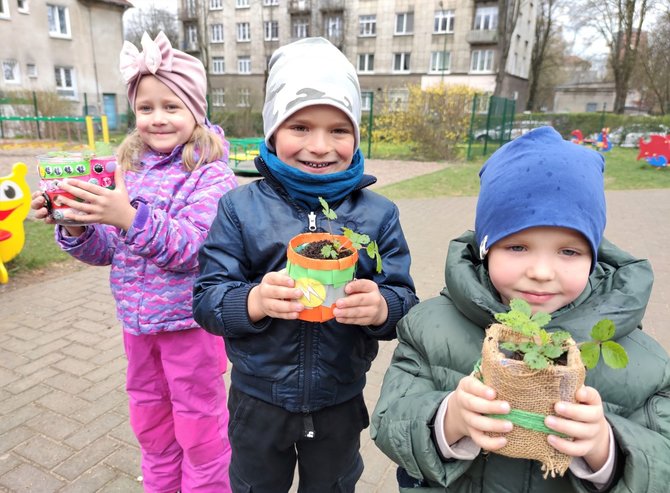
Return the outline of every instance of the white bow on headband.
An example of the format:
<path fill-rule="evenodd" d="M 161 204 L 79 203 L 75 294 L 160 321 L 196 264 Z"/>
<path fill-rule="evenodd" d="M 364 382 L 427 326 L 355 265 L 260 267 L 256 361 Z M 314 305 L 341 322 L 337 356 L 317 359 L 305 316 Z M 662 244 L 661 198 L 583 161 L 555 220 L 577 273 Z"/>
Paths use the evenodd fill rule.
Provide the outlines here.
<path fill-rule="evenodd" d="M 173 54 L 172 47 L 166 35 L 161 31 L 153 41 L 146 32 L 142 35 L 141 44 L 143 49 L 140 53 L 136 46 L 125 40 L 120 55 L 120 70 L 125 84 L 127 84 L 139 75 L 148 73 L 155 74 L 159 69 L 165 71 L 172 71 Z"/>

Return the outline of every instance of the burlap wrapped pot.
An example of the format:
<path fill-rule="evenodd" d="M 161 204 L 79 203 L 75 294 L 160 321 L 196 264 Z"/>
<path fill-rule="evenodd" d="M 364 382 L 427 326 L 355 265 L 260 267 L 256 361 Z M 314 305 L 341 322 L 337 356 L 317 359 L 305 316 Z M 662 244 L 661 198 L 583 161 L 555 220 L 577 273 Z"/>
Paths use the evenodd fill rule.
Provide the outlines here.
<path fill-rule="evenodd" d="M 480 372 L 483 382 L 497 391 L 497 399 L 508 401 L 513 412 L 517 410 L 532 414 L 537 419 L 530 419 L 522 426 L 516 422 L 512 431 L 504 435 L 507 439 L 507 446 L 494 452 L 509 457 L 537 460 L 541 462 L 545 476 L 563 475 L 568 468 L 572 457 L 559 452 L 547 443 L 547 433 L 523 427 L 527 424 L 534 428 L 543 417 L 554 413 L 554 404 L 559 401 L 575 402 L 575 392 L 585 383 L 585 368 L 582 362 L 579 350 L 572 339 L 568 341 L 573 344 L 568 351 L 567 366 L 553 365 L 541 370 L 532 370 L 521 361 L 510 359 L 499 351 L 499 342 L 520 342 L 521 338 L 520 334 L 501 324 L 494 324 L 487 331 L 483 345 Z M 490 436 L 502 436 L 491 432 Z"/>

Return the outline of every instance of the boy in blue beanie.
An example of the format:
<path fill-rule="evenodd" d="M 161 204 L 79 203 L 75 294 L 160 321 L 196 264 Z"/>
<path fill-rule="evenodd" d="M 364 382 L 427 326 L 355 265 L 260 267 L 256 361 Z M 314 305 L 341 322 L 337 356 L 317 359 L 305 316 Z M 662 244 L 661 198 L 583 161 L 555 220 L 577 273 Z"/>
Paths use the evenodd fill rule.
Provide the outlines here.
<path fill-rule="evenodd" d="M 641 492 L 666 490 L 670 474 L 670 360 L 660 345 L 640 330 L 654 277 L 647 261 L 633 258 L 602 238 L 606 217 L 603 178 L 604 160 L 601 154 L 564 140 L 554 129 L 543 126 L 507 144 L 491 156 L 480 172 L 481 185 L 476 214 L 475 229 L 450 242 L 446 268 L 446 287 L 438 297 L 421 303 L 399 322 L 397 347 L 372 418 L 371 434 L 378 447 L 399 465 L 398 478 L 401 491 L 498 492 Z M 615 340 L 624 346 L 631 362 L 627 368 L 615 371 L 600 365 L 587 373 L 586 383 L 575 395 L 576 403 L 556 402 L 555 415 L 546 417 L 545 425 L 555 432 L 547 435 L 548 444 L 573 458 L 566 475 L 545 479 L 539 462 L 485 453 L 501 449 L 507 442 L 504 436 L 490 437 L 486 432 L 507 433 L 515 426 L 508 420 L 486 417 L 490 414 L 509 414 L 510 404 L 496 399 L 496 391 L 472 376 L 473 366 L 479 360 L 486 328 L 494 322 L 494 313 L 505 312 L 512 298 L 525 299 L 534 310 L 552 314 L 548 330 L 567 329 L 578 343 L 590 339 L 591 326 L 605 317 L 616 324 Z"/>

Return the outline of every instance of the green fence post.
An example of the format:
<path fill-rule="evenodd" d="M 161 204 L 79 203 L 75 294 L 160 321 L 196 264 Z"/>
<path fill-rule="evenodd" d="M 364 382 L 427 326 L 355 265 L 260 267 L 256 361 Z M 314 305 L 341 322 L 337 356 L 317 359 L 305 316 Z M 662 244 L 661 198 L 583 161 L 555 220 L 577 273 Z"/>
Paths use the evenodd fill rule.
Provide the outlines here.
<path fill-rule="evenodd" d="M 471 150 L 472 146 L 473 134 L 474 121 L 478 100 L 479 95 L 475 92 L 473 99 L 472 109 L 471 112 L 470 125 L 468 139 L 468 146 L 466 159 L 469 160 L 471 159 Z"/>
<path fill-rule="evenodd" d="M 34 91 L 32 92 L 33 96 L 33 100 L 35 117 L 39 117 L 38 107 L 37 103 L 36 92 Z M 41 140 L 41 134 L 39 120 L 36 119 L 36 123 L 38 138 L 38 140 Z"/>
<path fill-rule="evenodd" d="M 371 150 L 372 130 L 373 122 L 374 92 L 370 91 L 370 108 L 368 122 L 368 149 L 367 158 L 370 159 L 371 157 Z"/>

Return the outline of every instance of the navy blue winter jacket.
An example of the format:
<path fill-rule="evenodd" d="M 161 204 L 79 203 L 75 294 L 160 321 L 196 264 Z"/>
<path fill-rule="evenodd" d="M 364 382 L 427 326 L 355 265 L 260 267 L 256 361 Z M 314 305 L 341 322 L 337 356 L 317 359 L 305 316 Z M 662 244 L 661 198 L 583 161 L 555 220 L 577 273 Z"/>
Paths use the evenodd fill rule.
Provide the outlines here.
<path fill-rule="evenodd" d="M 220 199 L 217 216 L 199 253 L 200 275 L 194 287 L 194 319 L 208 331 L 224 337 L 228 356 L 233 365 L 231 384 L 249 395 L 294 412 L 311 412 L 347 401 L 360 393 L 365 385 L 365 375 L 378 351 L 378 341 L 396 338 L 396 324 L 418 301 L 410 274 L 410 253 L 400 225 L 398 208 L 391 201 L 365 188 L 377 180 L 365 174 L 355 191 L 338 204 L 330 204 L 338 216 L 332 223 L 333 232 L 339 232 L 341 225 L 366 234 L 378 242 L 384 271 L 377 275 L 374 261 L 362 253 L 355 277 L 375 280 L 388 305 L 388 318 L 384 326 L 374 327 L 341 324 L 334 320 L 322 323 L 266 318 L 252 324 L 248 317 L 247 298 L 250 290 L 269 272 L 282 270 L 286 264 L 286 250 L 289 240 L 297 234 L 310 231 L 326 231 L 328 227 L 321 211 L 307 211 L 294 202 L 270 173 L 262 159 L 257 157 L 256 166 L 265 178 L 233 190 Z"/>

